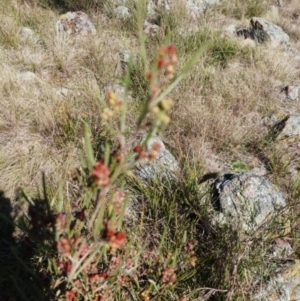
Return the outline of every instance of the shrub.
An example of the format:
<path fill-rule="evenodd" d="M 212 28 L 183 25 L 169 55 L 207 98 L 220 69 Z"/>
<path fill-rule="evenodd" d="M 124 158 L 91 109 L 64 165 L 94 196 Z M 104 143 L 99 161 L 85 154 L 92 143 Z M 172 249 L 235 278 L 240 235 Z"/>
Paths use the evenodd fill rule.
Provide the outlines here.
<path fill-rule="evenodd" d="M 175 69 L 177 61 L 176 48 L 172 45 L 160 47 L 152 68 L 145 68 L 146 74 L 138 74 L 147 77 L 144 84 L 148 89 L 148 93 L 136 122 L 136 127 L 131 135 L 126 136 L 127 92 L 131 82 L 135 85 L 138 78 L 133 76 L 133 70 L 129 64 L 124 80 L 126 91 L 124 96 L 121 100 L 112 92 L 108 93 L 102 105 L 101 120 L 103 129 L 108 133 L 107 139 L 103 139 L 102 150 L 95 159 L 90 127 L 86 124 L 84 132 L 85 138 L 82 166 L 73 173 L 73 183 L 77 186 L 76 201 L 72 198 L 56 197 L 50 198 L 49 193 L 50 189 L 44 177 L 43 188 L 43 196 L 33 199 L 23 191 L 19 196 L 27 201 L 27 215 L 13 222 L 21 229 L 23 237 L 17 242 L 8 243 L 8 247 L 12 250 L 13 256 L 21 268 L 16 269 L 15 265 L 5 267 L 5 271 L 11 278 L 4 281 L 13 285 L 17 292 L 14 296 L 26 300 L 34 299 L 43 300 L 119 300 L 140 298 L 144 300 L 179 297 L 185 294 L 187 287 L 175 286 L 175 283 L 186 282 L 194 273 L 194 265 L 191 261 L 194 253 L 194 245 L 188 242 L 187 228 L 176 228 L 177 218 L 172 209 L 179 205 L 175 197 L 171 203 L 166 199 L 167 195 L 166 191 L 157 193 L 155 189 L 149 209 L 156 218 L 160 218 L 162 211 L 157 207 L 166 206 L 169 224 L 163 223 L 157 226 L 162 232 L 155 239 L 148 242 L 149 246 L 142 245 L 142 237 L 138 237 L 138 230 L 131 236 L 123 227 L 123 220 L 129 196 L 125 183 L 130 180 L 127 174 L 140 159 L 147 158 L 152 161 L 159 153 L 159 145 L 148 152 L 145 147 L 147 140 L 168 124 L 170 119 L 168 115 L 171 103 L 167 96 L 207 48 L 208 44 L 203 46 L 188 64 L 177 75 Z M 75 125 L 68 122 L 77 122 L 69 118 L 67 123 L 63 116 L 58 115 L 58 123 L 61 129 L 61 139 L 75 139 Z M 149 127 L 145 142 L 137 143 L 136 136 L 143 125 Z M 170 242 L 174 230 L 180 241 Z M 150 124 L 145 125 L 145 117 L 152 114 Z M 62 107 L 61 114 L 68 113 L 68 108 Z M 172 224 L 172 229 L 167 228 Z"/>

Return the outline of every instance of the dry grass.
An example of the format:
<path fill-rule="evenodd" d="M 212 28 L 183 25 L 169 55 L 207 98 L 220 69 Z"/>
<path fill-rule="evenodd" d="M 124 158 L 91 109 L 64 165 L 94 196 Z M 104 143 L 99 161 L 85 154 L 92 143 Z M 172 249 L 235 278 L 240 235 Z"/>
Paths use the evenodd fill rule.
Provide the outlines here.
<path fill-rule="evenodd" d="M 122 74 L 118 52 L 124 48 L 141 57 L 136 30 L 136 22 L 134 18 L 129 22 L 113 19 L 101 7 L 90 11 L 90 16 L 97 29 L 97 35 L 72 37 L 57 35 L 54 27 L 59 14 L 58 9 L 23 1 L 2 0 L 0 4 L 0 98 L 1 102 L 0 119 L 0 190 L 9 198 L 14 199 L 20 186 L 33 197 L 40 192 L 41 176 L 44 172 L 53 197 L 58 194 L 58 187 L 63 186 L 66 198 L 72 193 L 71 172 L 80 165 L 80 155 L 83 148 L 83 124 L 88 124 L 92 129 L 94 146 L 100 145 L 102 140 L 109 137 L 108 130 L 101 127 L 101 113 L 104 88 L 107 83 L 120 81 Z M 298 196 L 298 186 L 287 182 L 285 167 L 278 154 L 266 144 L 267 129 L 261 123 L 262 118 L 273 113 L 280 118 L 291 112 L 300 113 L 300 104 L 286 100 L 280 89 L 287 85 L 299 84 L 300 63 L 295 63 L 293 56 L 265 45 L 252 47 L 243 45 L 243 40 L 223 31 L 226 26 L 233 24 L 237 27 L 247 26 L 250 16 L 261 16 L 279 25 L 288 33 L 293 44 L 293 51 L 299 51 L 300 18 L 297 0 L 291 0 L 281 10 L 273 7 L 275 1 L 222 1 L 221 5 L 208 11 L 198 24 L 185 15 L 180 4 L 174 11 L 161 15 L 161 30 L 157 38 L 146 38 L 150 62 L 158 46 L 167 38 L 178 47 L 179 67 L 183 65 L 206 40 L 213 40 L 213 47 L 200 61 L 171 95 L 175 105 L 171 111 L 171 123 L 164 135 L 166 143 L 182 162 L 197 162 L 199 174 L 233 169 L 230 162 L 237 161 L 260 166 L 265 164 L 258 155 L 258 148 L 273 165 L 269 175 L 289 196 L 293 204 Z M 130 104 L 128 117 L 129 131 L 145 97 L 144 67 L 141 63 L 133 70 L 131 91 L 134 98 Z M 228 283 L 228 267 L 222 267 L 221 285 L 215 278 L 209 284 L 222 287 Z M 161 193 L 149 190 L 144 198 L 146 203 L 152 198 L 162 200 Z M 29 71 L 34 72 L 34 78 L 27 80 L 20 78 L 20 73 Z M 34 33 L 28 37 L 22 35 L 21 27 L 30 27 Z M 220 238 L 218 248 L 225 248 L 226 242 Z M 221 260 L 213 256 L 207 259 L 217 264 Z M 176 225 L 176 218 L 170 214 L 170 220 Z M 206 239 L 202 248 L 211 247 Z M 173 206 L 165 206 L 166 210 L 176 210 Z M 237 253 L 243 251 L 237 246 L 233 246 Z M 172 193 L 168 191 L 165 196 L 166 201 Z M 206 270 L 200 282 L 204 284 Z M 142 245 L 144 236 L 136 244 Z M 245 288 L 245 294 L 250 293 L 251 289 Z M 153 231 L 161 226 L 155 225 Z M 179 228 L 177 235 L 182 235 Z M 152 224 L 146 220 L 146 225 Z"/>
<path fill-rule="evenodd" d="M 55 31 L 55 23 L 58 15 L 53 11 L 44 9 L 38 6 L 22 5 L 16 9 L 16 5 L 7 2 L 2 4 L 3 19 L 2 30 L 8 34 L 1 44 L 1 112 L 0 116 L 1 134 L 1 169 L 6 171 L 1 176 L 0 183 L 7 183 L 5 191 L 7 195 L 12 196 L 16 188 L 21 185 L 30 189 L 37 184 L 32 182 L 33 173 L 37 174 L 44 170 L 49 176 L 53 173 L 54 187 L 61 181 L 66 181 L 72 168 L 79 165 L 78 152 L 81 143 L 83 122 L 89 122 L 93 124 L 95 129 L 99 128 L 99 98 L 101 94 L 101 87 L 115 77 L 118 70 L 118 51 L 122 48 L 127 48 L 131 39 L 114 30 L 114 23 L 105 30 L 100 30 L 96 37 L 69 38 L 57 35 Z M 34 37 L 23 38 L 19 28 L 23 26 L 30 26 L 34 31 Z M 24 80 L 19 78 L 19 74 L 28 71 L 35 73 L 34 79 Z M 98 19 L 98 28 L 102 28 L 113 22 L 104 17 Z M 6 17 L 7 12 L 11 12 L 15 17 Z M 67 89 L 67 93 L 59 93 L 62 88 Z M 22 15 L 18 12 L 22 7 Z"/>
<path fill-rule="evenodd" d="M 91 15 L 98 29 L 96 36 L 71 38 L 57 36 L 55 30 L 56 12 L 38 6 L 20 5 L 4 2 L 1 10 L 11 13 L 3 15 L 1 28 L 4 33 L 1 49 L 2 66 L 0 76 L 2 80 L 1 89 L 2 108 L 1 113 L 1 127 L 10 133 L 21 127 L 25 133 L 45 139 L 48 152 L 66 157 L 70 149 L 76 149 L 82 135 L 82 122 L 89 119 L 96 124 L 99 120 L 98 99 L 105 84 L 115 79 L 121 73 L 118 52 L 122 49 L 128 49 L 134 53 L 139 53 L 138 42 L 128 29 L 118 31 L 121 21 L 110 19 L 104 14 Z M 252 48 L 239 46 L 241 40 L 232 37 L 228 45 L 224 44 L 228 37 L 222 39 L 222 29 L 226 24 L 226 18 L 220 18 L 218 14 L 222 7 L 206 15 L 205 28 L 216 29 L 205 37 L 200 32 L 199 37 L 205 40 L 212 37 L 217 40 L 212 65 L 195 67 L 187 80 L 174 93 L 175 106 L 172 114 L 175 121 L 168 131 L 167 136 L 173 148 L 184 149 L 187 144 L 205 161 L 197 145 L 208 145 L 215 155 L 227 153 L 230 160 L 233 149 L 257 138 L 261 130 L 260 118 L 272 113 L 281 115 L 289 111 L 289 104 L 284 103 L 280 88 L 287 84 L 295 84 L 295 80 L 299 75 L 299 69 L 292 59 L 277 50 L 264 47 Z M 202 44 L 188 37 L 179 37 L 182 30 L 182 8 L 178 7 L 170 16 L 163 18 L 161 22 L 166 31 L 171 29 L 174 43 L 178 45 L 181 61 Z M 282 12 L 275 8 L 267 10 L 269 3 L 263 3 L 267 18 L 282 25 L 289 24 L 291 33 L 298 34 L 293 25 L 298 20 L 289 18 L 295 4 L 291 2 Z M 35 37 L 23 38 L 19 31 L 22 26 L 30 26 L 34 31 Z M 18 80 L 18 72 L 30 71 L 35 73 L 35 79 L 27 81 Z M 68 95 L 59 95 L 60 88 L 68 88 Z M 148 42 L 151 49 L 155 49 L 157 43 L 153 40 Z M 223 7 L 232 7 L 230 3 L 223 2 Z M 7 193 L 11 194 L 16 187 L 12 186 Z M 172 143 L 173 138 L 179 142 L 179 146 Z M 42 162 L 36 162 L 36 166 L 43 166 Z M 18 173 L 11 169 L 11 176 Z M 33 139 L 24 137 L 25 142 Z M 31 182 L 21 177 L 25 183 Z M 225 55 L 217 56 L 224 51 Z M 69 170 L 61 166 L 63 171 Z"/>

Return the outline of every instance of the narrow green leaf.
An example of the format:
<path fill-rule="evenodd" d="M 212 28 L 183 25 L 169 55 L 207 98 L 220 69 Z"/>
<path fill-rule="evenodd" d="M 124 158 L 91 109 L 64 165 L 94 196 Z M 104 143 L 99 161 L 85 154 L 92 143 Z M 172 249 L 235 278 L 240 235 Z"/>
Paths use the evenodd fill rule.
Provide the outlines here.
<path fill-rule="evenodd" d="M 213 43 L 212 41 L 207 41 L 192 58 L 182 69 L 179 73 L 179 74 L 171 84 L 158 96 L 156 100 L 151 103 L 151 107 L 154 107 L 162 100 L 175 88 L 191 69 L 197 62 L 200 58 L 208 49 L 212 47 Z M 137 124 L 138 128 L 149 110 L 148 103 L 143 110 L 138 120 Z"/>
<path fill-rule="evenodd" d="M 87 159 L 87 163 L 89 170 L 91 170 L 95 164 L 94 153 L 92 147 L 91 138 L 91 134 L 89 126 L 86 124 L 84 125 L 85 141 L 85 148 Z"/>
<path fill-rule="evenodd" d="M 110 145 L 107 143 L 106 142 L 105 149 L 105 154 L 104 163 L 107 167 L 109 165 L 110 153 L 110 149 L 111 151 Z"/>
<path fill-rule="evenodd" d="M 165 227 L 163 233 L 161 237 L 160 243 L 158 249 L 159 250 L 161 250 L 161 248 L 163 245 L 166 237 L 167 231 L 167 227 Z"/>

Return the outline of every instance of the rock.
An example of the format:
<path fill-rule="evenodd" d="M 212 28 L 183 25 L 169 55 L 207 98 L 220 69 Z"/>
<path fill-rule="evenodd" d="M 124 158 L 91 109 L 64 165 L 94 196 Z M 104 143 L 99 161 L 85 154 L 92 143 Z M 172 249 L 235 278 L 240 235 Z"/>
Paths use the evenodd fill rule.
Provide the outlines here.
<path fill-rule="evenodd" d="M 263 163 L 258 157 L 249 155 L 245 156 L 239 155 L 239 159 L 231 161 L 226 170 L 230 170 L 230 173 L 238 173 L 251 171 L 252 173 L 256 175 L 263 176 L 267 174 L 267 171 Z"/>
<path fill-rule="evenodd" d="M 147 5 L 147 11 L 148 15 L 153 16 L 155 15 L 158 9 L 170 10 L 170 0 L 150 0 Z"/>
<path fill-rule="evenodd" d="M 296 260 L 288 263 L 279 269 L 281 270 L 272 275 L 269 281 L 266 285 L 260 285 L 260 286 L 255 295 L 253 301 L 286 301 L 299 300 L 300 292 L 300 260 Z"/>
<path fill-rule="evenodd" d="M 287 138 L 300 138 L 300 115 L 289 115 L 282 120 L 274 126 L 273 130 L 278 133 L 277 138 L 277 140 L 279 140 Z"/>
<path fill-rule="evenodd" d="M 277 0 L 277 3 L 279 7 L 283 7 L 282 0 Z"/>
<path fill-rule="evenodd" d="M 285 170 L 283 176 L 281 177 L 285 177 L 287 182 L 295 181 L 299 178 L 300 164 L 300 159 L 299 155 L 300 145 L 300 115 L 289 115 L 275 125 L 271 130 L 271 134 L 274 138 L 274 142 L 276 154 L 280 159 Z"/>
<path fill-rule="evenodd" d="M 127 19 L 131 17 L 131 15 L 128 8 L 124 6 L 118 6 L 118 7 L 114 9 L 114 13 L 118 19 Z"/>
<path fill-rule="evenodd" d="M 125 73 L 127 68 L 129 64 L 131 59 L 132 59 L 133 62 L 136 62 L 137 60 L 137 56 L 133 53 L 130 51 L 126 49 L 121 49 L 123 50 L 120 50 L 118 54 L 119 54 L 120 61 L 122 72 Z"/>
<path fill-rule="evenodd" d="M 219 0 L 187 0 L 186 7 L 188 13 L 194 18 L 198 18 L 200 15 L 204 13 L 207 8 L 211 5 L 215 4 L 219 4 Z"/>
<path fill-rule="evenodd" d="M 273 243 L 270 252 L 271 250 L 271 258 L 283 259 L 289 257 L 287 256 L 291 256 L 294 252 L 293 248 L 287 240 L 282 238 L 276 238 Z"/>
<path fill-rule="evenodd" d="M 118 6 L 125 6 L 129 4 L 129 1 L 127 0 L 115 0 L 114 3 Z"/>
<path fill-rule="evenodd" d="M 31 28 L 27 27 L 23 27 L 19 30 L 18 34 L 20 38 L 20 41 L 24 43 L 28 41 L 35 42 L 37 42 L 37 37 L 36 37 L 34 32 Z"/>
<path fill-rule="evenodd" d="M 124 49 L 120 51 L 119 52 L 119 56 L 121 65 L 121 69 L 123 73 L 126 73 L 126 70 L 129 64 L 131 55 L 130 51 L 129 51 L 125 49 Z"/>
<path fill-rule="evenodd" d="M 295 86 L 289 85 L 291 86 L 286 86 L 283 90 L 286 94 L 287 98 L 291 100 L 299 100 L 300 96 L 300 86 L 296 85 Z"/>
<path fill-rule="evenodd" d="M 144 180 L 152 180 L 156 178 L 156 177 L 161 179 L 168 180 L 176 180 L 176 173 L 178 173 L 180 169 L 178 163 L 174 157 L 169 151 L 164 144 L 162 140 L 157 137 L 149 138 L 146 149 L 147 153 L 150 153 L 157 144 L 160 145 L 160 149 L 157 154 L 156 158 L 150 161 L 147 159 L 143 159 L 138 162 L 137 167 L 137 175 Z M 137 140 L 141 143 L 146 137 L 142 137 Z"/>
<path fill-rule="evenodd" d="M 113 92 L 117 97 L 118 99 L 123 100 L 125 91 L 125 89 L 122 85 L 115 83 L 112 82 L 107 84 L 104 87 L 104 91 L 105 95 L 109 92 Z M 132 99 L 132 98 L 128 90 L 127 101 L 131 101 Z"/>
<path fill-rule="evenodd" d="M 25 38 L 27 38 L 34 35 L 34 31 L 31 28 L 27 27 L 23 27 L 19 30 L 19 34 L 23 36 Z"/>
<path fill-rule="evenodd" d="M 95 27 L 90 20 L 88 16 L 84 12 L 80 11 L 75 11 L 77 12 L 68 12 L 65 14 L 61 15 L 59 20 L 57 21 L 56 25 L 56 29 L 58 33 L 67 33 L 68 35 L 79 34 L 85 34 L 92 33 L 93 35 L 97 33 Z"/>
<path fill-rule="evenodd" d="M 69 89 L 63 87 L 56 90 L 56 92 L 57 95 L 65 96 L 65 97 L 69 95 L 71 92 Z"/>
<path fill-rule="evenodd" d="M 272 127 L 276 124 L 277 124 L 279 120 L 278 119 L 276 115 L 272 114 L 271 115 L 265 116 L 261 121 L 262 125 L 263 125 L 270 128 L 271 127 Z"/>
<path fill-rule="evenodd" d="M 236 26 L 233 24 L 231 24 L 223 27 L 223 31 L 227 32 L 229 35 L 233 36 L 236 32 Z"/>
<path fill-rule="evenodd" d="M 24 71 L 26 72 L 21 72 L 17 74 L 18 79 L 22 81 L 27 81 L 35 79 L 36 76 L 35 73 L 28 71 Z"/>
<path fill-rule="evenodd" d="M 120 62 L 121 66 L 121 70 L 123 74 L 125 74 L 130 61 L 131 54 L 130 51 L 129 51 L 125 49 L 121 50 L 120 50 L 118 54 L 119 54 Z"/>
<path fill-rule="evenodd" d="M 279 44 L 284 43 L 288 43 L 289 41 L 289 37 L 282 29 L 282 28 L 272 23 L 261 18 L 255 17 L 250 20 L 250 24 L 249 28 L 243 28 L 238 30 L 237 33 L 238 36 L 244 36 L 245 39 L 250 38 L 254 40 L 259 43 L 261 43 L 270 42 L 273 46 L 277 46 Z"/>
<path fill-rule="evenodd" d="M 282 208 L 286 206 L 286 203 L 282 195 L 268 180 L 261 176 L 256 175 L 251 172 L 243 172 L 245 173 L 231 174 L 225 174 L 217 178 L 214 184 L 212 202 L 215 209 L 220 212 L 215 218 L 214 223 L 229 224 L 234 228 L 241 228 L 246 234 L 250 234 L 268 221 L 279 212 Z M 282 224 L 279 222 L 278 230 L 282 231 Z"/>
<path fill-rule="evenodd" d="M 146 20 L 145 19 L 143 29 L 145 34 L 150 36 L 152 37 L 156 36 L 160 27 L 156 24 L 152 22 L 150 22 Z"/>
<path fill-rule="evenodd" d="M 300 62 L 300 55 L 299 54 L 295 56 L 294 59 L 296 62 Z"/>
<path fill-rule="evenodd" d="M 258 42 L 262 43 L 267 41 L 270 40 L 272 44 L 288 42 L 289 41 L 289 37 L 282 29 L 282 28 L 276 25 L 261 18 L 252 18 L 250 21 L 250 26 L 249 30 L 252 37 L 252 38 Z"/>
<path fill-rule="evenodd" d="M 251 38 L 251 36 L 250 32 L 248 28 L 241 28 L 236 31 L 237 36 L 241 36 L 245 38 L 245 39 L 250 38 Z"/>

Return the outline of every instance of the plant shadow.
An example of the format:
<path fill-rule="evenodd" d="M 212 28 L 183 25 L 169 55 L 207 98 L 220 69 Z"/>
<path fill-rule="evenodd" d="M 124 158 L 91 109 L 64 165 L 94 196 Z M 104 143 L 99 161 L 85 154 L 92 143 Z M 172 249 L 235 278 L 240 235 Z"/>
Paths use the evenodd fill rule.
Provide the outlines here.
<path fill-rule="evenodd" d="M 0 293 L 0 301 L 9 300 L 54 300 L 50 288 L 51 279 L 49 272 L 42 268 L 52 252 L 54 252 L 55 233 L 53 225 L 54 217 L 50 211 L 46 200 L 42 199 L 36 199 L 32 200 L 28 207 L 28 216 L 23 212 L 21 218 L 14 208 L 14 202 L 5 196 L 4 192 L 0 190 Z"/>

